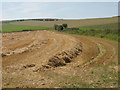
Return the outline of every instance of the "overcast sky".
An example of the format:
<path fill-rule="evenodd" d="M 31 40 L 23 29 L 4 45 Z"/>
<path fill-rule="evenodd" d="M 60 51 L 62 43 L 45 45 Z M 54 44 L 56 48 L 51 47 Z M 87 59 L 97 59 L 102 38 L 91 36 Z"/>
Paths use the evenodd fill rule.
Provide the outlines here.
<path fill-rule="evenodd" d="M 118 3 L 116 2 L 85 2 L 54 2 L 23 2 L 2 2 L 2 18 L 3 20 L 20 19 L 25 18 L 23 19 L 30 18 L 54 18 L 71 19 L 77 19 L 94 18 L 99 18 L 108 17 L 117 16 L 118 14 Z"/>

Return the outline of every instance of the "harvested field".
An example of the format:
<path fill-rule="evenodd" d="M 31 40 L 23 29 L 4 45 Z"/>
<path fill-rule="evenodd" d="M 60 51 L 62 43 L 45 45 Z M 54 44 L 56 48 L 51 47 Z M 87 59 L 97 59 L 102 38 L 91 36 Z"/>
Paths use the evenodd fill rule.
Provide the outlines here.
<path fill-rule="evenodd" d="M 38 27 L 36 26 L 43 27 L 53 27 L 55 23 L 56 24 L 60 24 L 63 23 L 61 24 L 65 23 L 69 25 L 67 26 L 71 28 L 71 27 L 75 27 L 86 26 L 95 25 L 99 25 L 103 24 L 116 23 L 118 22 L 118 17 L 114 17 L 110 18 L 104 18 L 90 19 L 85 19 L 81 20 L 83 19 L 79 20 L 66 20 L 52 21 L 26 21 L 16 22 L 12 22 L 9 24 L 18 25 L 25 25 L 34 26 Z"/>
<path fill-rule="evenodd" d="M 84 36 L 72 35 L 56 32 L 43 30 L 44 31 L 28 31 L 24 32 L 8 33 L 3 33 L 3 50 L 2 54 L 3 60 L 3 72 L 2 70 L 3 78 L 3 88 L 56 88 L 65 87 L 63 88 L 70 87 L 70 88 L 77 87 L 81 88 L 88 87 L 105 87 L 110 88 L 118 87 L 118 78 L 117 74 L 118 70 L 117 62 L 118 58 L 117 58 L 118 43 L 114 41 L 106 40 L 98 38 L 88 37 Z"/>

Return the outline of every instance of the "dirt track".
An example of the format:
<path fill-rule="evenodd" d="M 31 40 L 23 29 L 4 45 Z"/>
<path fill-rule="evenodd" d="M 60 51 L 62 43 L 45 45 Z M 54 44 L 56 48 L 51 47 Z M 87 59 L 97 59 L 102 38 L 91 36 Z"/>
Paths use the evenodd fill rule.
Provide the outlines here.
<path fill-rule="evenodd" d="M 83 68 L 87 70 L 87 68 L 98 66 L 100 65 L 98 64 L 103 64 L 106 62 L 117 61 L 117 42 L 95 38 L 90 37 L 80 36 L 65 34 L 49 31 L 43 30 L 45 31 L 35 31 L 11 33 L 4 33 L 3 36 L 3 54 L 2 52 L 3 60 L 3 88 L 17 88 L 15 87 L 23 88 L 30 87 L 34 88 L 49 87 L 60 87 L 60 86 L 56 81 L 56 80 L 61 81 L 70 76 L 75 76 L 75 75 L 79 76 L 81 75 L 79 69 L 82 70 Z"/>

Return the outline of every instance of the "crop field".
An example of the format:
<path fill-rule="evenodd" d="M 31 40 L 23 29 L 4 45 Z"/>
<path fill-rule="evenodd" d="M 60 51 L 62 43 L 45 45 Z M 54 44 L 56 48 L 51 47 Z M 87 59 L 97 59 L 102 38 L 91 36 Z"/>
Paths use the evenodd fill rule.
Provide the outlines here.
<path fill-rule="evenodd" d="M 120 25 L 120 23 L 108 23 L 110 24 L 105 24 L 97 25 L 87 26 L 83 26 L 79 28 L 81 29 L 84 30 L 82 29 L 88 30 L 92 29 L 99 30 L 118 30 L 118 25 Z"/>
<path fill-rule="evenodd" d="M 48 30 L 50 28 L 46 27 L 37 27 L 33 26 L 21 25 L 14 25 L 7 23 L 6 23 L 2 25 L 2 32 L 18 32 L 27 30 L 31 31 L 29 30 Z"/>
<path fill-rule="evenodd" d="M 53 26 L 55 25 L 53 24 L 67 23 L 69 28 L 79 28 L 79 30 L 71 30 L 67 29 L 61 32 L 63 32 L 71 34 L 83 35 L 88 36 L 92 36 L 101 38 L 105 38 L 107 39 L 119 41 L 120 36 L 118 34 L 118 26 L 120 23 L 118 23 L 117 17 L 112 17 L 114 18 L 107 18 L 97 19 L 93 19 L 77 20 L 68 20 L 52 21 L 28 21 L 12 22 L 12 21 L 8 23 L 3 23 L 2 28 L 2 32 L 16 32 L 23 31 L 40 30 L 54 30 Z"/>
<path fill-rule="evenodd" d="M 118 50 L 120 49 L 118 46 L 118 37 L 119 39 L 118 30 L 118 26 L 120 23 L 117 22 L 117 16 L 112 18 L 96 19 L 74 20 L 49 21 L 27 21 L 11 22 L 3 23 L 2 26 L 2 39 L 2 77 L 2 84 L 3 88 L 119 88 L 118 84 L 119 78 L 118 73 L 120 73 L 118 69 Z M 67 23 L 69 27 L 64 30 L 58 31 L 53 28 L 54 24 L 58 24 L 59 23 Z"/>
<path fill-rule="evenodd" d="M 114 17 L 110 18 L 103 18 L 93 19 L 89 19 L 75 20 L 65 20 L 51 21 L 35 21 L 31 20 L 27 21 L 11 22 L 10 23 L 10 24 L 17 25 L 26 25 L 31 26 L 46 27 L 51 27 L 51 29 L 54 25 L 55 24 L 59 24 L 64 23 L 68 24 L 68 27 L 78 27 L 83 26 L 98 25 L 102 24 L 117 23 L 118 21 L 118 17 Z"/>
<path fill-rule="evenodd" d="M 118 25 L 120 25 L 120 23 L 111 23 L 109 24 L 95 25 L 91 26 L 87 26 L 79 27 L 79 30 L 70 30 L 68 29 L 67 31 L 67 29 L 62 32 L 64 32 L 72 34 L 83 35 L 88 36 L 92 36 L 102 38 L 111 39 L 109 40 L 114 40 L 118 41 L 120 37 L 120 35 L 118 33 Z"/>

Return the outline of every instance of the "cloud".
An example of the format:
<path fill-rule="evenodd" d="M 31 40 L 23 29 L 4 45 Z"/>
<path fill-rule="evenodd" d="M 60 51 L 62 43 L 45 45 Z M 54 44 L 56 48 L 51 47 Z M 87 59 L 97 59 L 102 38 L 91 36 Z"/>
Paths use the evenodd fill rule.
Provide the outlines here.
<path fill-rule="evenodd" d="M 21 9 L 20 7 L 20 12 L 23 13 L 30 13 L 37 12 L 38 10 L 38 12 L 42 9 L 44 9 L 37 3 L 24 3 L 20 5 Z"/>
<path fill-rule="evenodd" d="M 4 6 L 3 10 L 4 12 L 4 10 L 8 12 L 11 11 L 12 12 L 25 13 L 30 13 L 34 12 L 39 11 L 41 10 L 43 5 L 38 5 L 41 3 L 31 3 L 33 2 L 29 3 L 30 2 L 26 3 L 16 3 L 12 2 L 14 3 L 9 3 L 9 7 L 8 5 L 7 7 L 8 4 L 4 3 L 6 4 L 3 4 L 3 8 Z"/>
<path fill-rule="evenodd" d="M 48 3 L 40 2 L 4 2 L 3 5 L 3 17 L 1 18 L 6 19 L 13 19 L 30 18 L 77 18 L 81 19 L 79 18 L 96 17 L 98 17 L 109 16 L 107 15 L 111 16 L 117 14 L 117 11 L 115 11 L 117 7 L 117 3 L 87 3 L 69 3 L 65 2 L 63 3 L 61 2 L 57 3 L 59 2 L 55 3 L 57 2 L 50 3 L 46 2 Z"/>
<path fill-rule="evenodd" d="M 14 3 L 3 3 L 3 19 L 8 18 L 27 18 L 25 17 L 29 18 L 32 17 L 30 18 L 34 17 L 38 17 L 40 14 L 40 16 L 44 16 L 45 15 L 44 11 L 46 7 L 47 9 L 47 4 L 39 3 L 34 2 L 36 3 L 31 2 L 29 3 L 30 2 L 24 3 L 16 3 L 12 2 Z"/>

